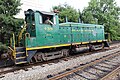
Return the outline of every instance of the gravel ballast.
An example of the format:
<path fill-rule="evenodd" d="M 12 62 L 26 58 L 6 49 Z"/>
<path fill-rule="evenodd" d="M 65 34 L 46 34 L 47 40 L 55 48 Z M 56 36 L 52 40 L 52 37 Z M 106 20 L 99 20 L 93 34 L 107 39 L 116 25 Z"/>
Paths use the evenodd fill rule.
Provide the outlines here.
<path fill-rule="evenodd" d="M 38 66 L 35 66 L 31 68 L 28 68 L 28 71 L 21 70 L 5 74 L 4 75 L 4 77 L 0 78 L 0 80 L 33 80 L 44 79 L 46 76 L 52 74 L 50 75 L 56 74 L 65 70 L 69 68 L 71 68 L 75 66 L 79 66 L 78 65 L 87 63 L 92 61 L 96 59 L 98 59 L 104 56 L 114 53 L 118 51 L 120 51 L 120 48 L 115 48 L 117 49 L 109 50 L 104 52 L 100 52 L 98 53 L 85 56 L 80 56 L 74 59 L 69 60 L 67 61 L 63 61 L 56 63 L 54 63 L 51 65 L 46 64 Z M 0 77 L 3 76 L 3 75 L 0 75 Z M 44 66 L 46 67 L 41 67 Z"/>

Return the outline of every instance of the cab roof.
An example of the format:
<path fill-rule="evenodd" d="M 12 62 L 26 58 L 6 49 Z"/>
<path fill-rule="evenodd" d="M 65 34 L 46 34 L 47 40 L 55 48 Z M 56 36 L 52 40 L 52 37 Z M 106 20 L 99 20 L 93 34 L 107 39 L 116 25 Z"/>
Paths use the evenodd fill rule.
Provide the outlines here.
<path fill-rule="evenodd" d="M 58 13 L 51 12 L 41 11 L 29 9 L 26 11 L 24 12 L 34 12 L 32 13 L 39 12 L 40 14 L 49 15 L 56 15 Z"/>

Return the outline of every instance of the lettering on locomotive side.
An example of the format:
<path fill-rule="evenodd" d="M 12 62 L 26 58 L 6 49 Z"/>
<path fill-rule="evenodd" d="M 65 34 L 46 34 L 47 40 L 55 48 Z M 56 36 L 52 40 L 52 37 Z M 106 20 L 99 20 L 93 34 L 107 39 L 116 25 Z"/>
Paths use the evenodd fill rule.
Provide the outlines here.
<path fill-rule="evenodd" d="M 51 27 L 45 27 L 44 30 L 48 31 L 52 31 L 54 29 Z"/>
<path fill-rule="evenodd" d="M 46 36 L 53 36 L 50 34 L 46 34 Z"/>

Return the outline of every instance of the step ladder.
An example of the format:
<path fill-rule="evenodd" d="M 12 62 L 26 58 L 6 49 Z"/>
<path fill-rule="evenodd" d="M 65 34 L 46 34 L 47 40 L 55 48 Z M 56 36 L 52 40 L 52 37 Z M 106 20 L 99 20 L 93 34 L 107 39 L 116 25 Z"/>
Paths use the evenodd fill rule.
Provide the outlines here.
<path fill-rule="evenodd" d="M 27 63 L 27 59 L 26 52 L 24 47 L 16 47 L 16 53 L 15 64 L 22 64 Z"/>

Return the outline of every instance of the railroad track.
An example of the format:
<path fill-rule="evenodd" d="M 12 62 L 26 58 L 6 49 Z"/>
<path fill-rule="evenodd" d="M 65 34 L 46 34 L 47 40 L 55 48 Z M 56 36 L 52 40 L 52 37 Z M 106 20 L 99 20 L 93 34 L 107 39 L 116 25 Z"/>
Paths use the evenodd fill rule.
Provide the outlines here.
<path fill-rule="evenodd" d="M 93 61 L 89 63 L 83 65 L 77 66 L 71 69 L 67 69 L 67 70 L 62 72 L 55 75 L 50 75 L 46 76 L 48 77 L 48 80 L 108 80 L 107 78 L 112 75 L 116 73 L 116 71 L 117 71 L 119 70 L 120 72 L 120 52 L 118 51 L 119 52 L 109 55 L 105 56 L 99 59 Z"/>
<path fill-rule="evenodd" d="M 102 78 L 100 79 L 103 80 L 111 80 L 109 79 L 116 80 L 120 80 L 120 73 L 119 75 L 120 71 L 120 66 L 118 67 L 112 71 L 108 74 L 106 75 Z"/>

